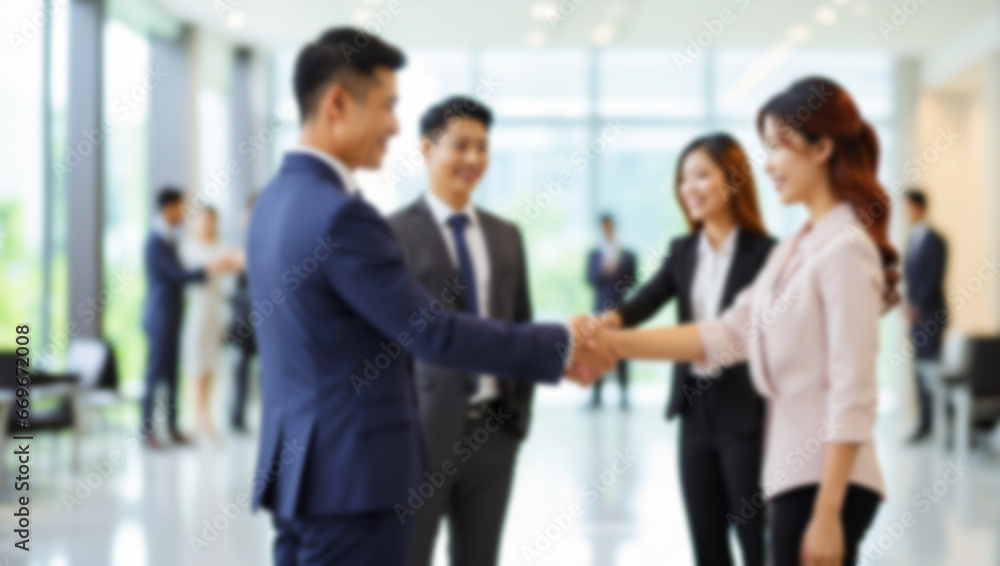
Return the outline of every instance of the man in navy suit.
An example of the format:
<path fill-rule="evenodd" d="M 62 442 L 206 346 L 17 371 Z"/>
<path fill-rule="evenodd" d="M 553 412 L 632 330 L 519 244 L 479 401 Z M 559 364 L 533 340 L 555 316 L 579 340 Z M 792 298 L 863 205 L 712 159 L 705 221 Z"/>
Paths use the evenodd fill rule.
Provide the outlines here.
<path fill-rule="evenodd" d="M 595 294 L 594 312 L 600 313 L 615 309 L 624 301 L 625 295 L 631 287 L 635 285 L 636 269 L 636 258 L 632 252 L 620 246 L 616 240 L 614 220 L 610 214 L 603 214 L 600 218 L 602 241 L 600 245 L 589 253 L 587 264 L 587 281 L 594 288 Z M 627 361 L 621 359 L 616 368 L 621 393 L 620 406 L 624 409 L 628 407 L 627 387 L 628 379 L 628 368 Z M 591 407 L 598 408 L 601 404 L 602 378 L 593 385 Z"/>
<path fill-rule="evenodd" d="M 930 437 L 933 423 L 933 391 L 939 379 L 939 364 L 942 340 L 947 320 L 947 312 L 945 308 L 944 279 L 947 255 L 947 246 L 943 237 L 926 223 L 927 203 L 926 195 L 921 190 L 911 189 L 905 194 L 907 215 L 912 227 L 905 258 L 906 300 L 903 312 L 911 326 L 911 339 L 916 351 L 914 365 L 919 407 L 919 419 L 917 428 L 911 437 L 909 442 L 918 442 Z"/>
<path fill-rule="evenodd" d="M 185 284 L 202 282 L 209 274 L 230 269 L 231 259 L 220 260 L 200 269 L 189 270 L 182 267 L 177 254 L 177 230 L 183 219 L 183 192 L 177 188 L 167 187 L 158 192 L 157 203 L 158 213 L 153 222 L 153 228 L 145 244 L 144 257 L 147 292 L 143 316 L 143 325 L 148 341 L 148 354 L 142 402 L 142 421 L 147 429 L 143 431 L 143 443 L 152 449 L 161 447 L 154 428 L 153 407 L 157 384 L 163 383 L 167 391 L 169 437 L 176 444 L 186 444 L 188 439 L 177 430 L 177 393 L 179 342 L 183 308 L 183 292 Z"/>
<path fill-rule="evenodd" d="M 258 198 L 249 226 L 247 271 L 261 365 L 263 412 L 258 461 L 252 488 L 254 505 L 271 509 L 277 533 L 273 556 L 277 565 L 404 565 L 409 539 L 409 510 L 417 513 L 445 478 L 427 470 L 415 414 L 410 357 L 469 373 L 487 373 L 515 379 L 555 383 L 564 372 L 584 383 L 614 363 L 614 351 L 587 334 L 585 321 L 576 318 L 568 327 L 556 324 L 536 325 L 487 319 L 445 308 L 473 289 L 464 270 L 432 297 L 404 265 L 402 253 L 386 220 L 360 195 L 351 171 L 358 168 L 377 168 L 398 125 L 393 112 L 396 99 L 395 73 L 405 62 L 401 51 L 360 30 L 336 27 L 303 48 L 296 61 L 293 85 L 302 120 L 300 146 L 286 155 L 278 173 Z M 482 433 L 494 432 L 501 422 L 486 423 Z M 571 349 L 568 366 L 563 358 L 568 345 L 586 345 Z"/>

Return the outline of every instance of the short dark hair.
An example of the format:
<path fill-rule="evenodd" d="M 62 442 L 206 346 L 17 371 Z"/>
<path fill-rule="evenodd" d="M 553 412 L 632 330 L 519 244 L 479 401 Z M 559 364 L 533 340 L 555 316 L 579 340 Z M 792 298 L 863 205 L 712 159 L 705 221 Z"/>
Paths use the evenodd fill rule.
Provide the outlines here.
<path fill-rule="evenodd" d="M 904 195 L 908 202 L 917 206 L 922 209 L 927 209 L 927 199 L 926 194 L 921 190 L 916 188 L 912 188 L 906 191 Z"/>
<path fill-rule="evenodd" d="M 302 121 L 313 113 L 322 91 L 332 82 L 342 84 L 355 98 L 363 98 L 378 67 L 386 67 L 395 71 L 405 66 L 405 56 L 401 50 L 360 29 L 349 27 L 336 27 L 326 31 L 315 41 L 304 46 L 297 58 L 294 71 L 293 86 Z"/>
<path fill-rule="evenodd" d="M 420 120 L 420 135 L 436 141 L 438 134 L 446 128 L 448 122 L 453 119 L 471 119 L 480 122 L 487 130 L 491 127 L 493 119 L 491 110 L 479 101 L 470 97 L 459 95 L 455 95 L 447 98 L 427 109 Z"/>
<path fill-rule="evenodd" d="M 609 223 L 613 226 L 615 224 L 613 216 L 609 213 L 602 213 L 599 217 L 599 221 L 602 225 L 604 223 Z"/>
<path fill-rule="evenodd" d="M 177 203 L 183 200 L 183 191 L 173 186 L 162 187 L 158 192 L 156 199 L 158 210 L 161 210 L 167 206 Z"/>

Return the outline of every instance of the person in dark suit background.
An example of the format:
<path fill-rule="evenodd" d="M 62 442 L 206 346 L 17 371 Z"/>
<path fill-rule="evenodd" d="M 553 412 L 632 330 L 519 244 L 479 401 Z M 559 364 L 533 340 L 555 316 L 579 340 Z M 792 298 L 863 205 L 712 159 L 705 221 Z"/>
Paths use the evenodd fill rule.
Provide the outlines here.
<path fill-rule="evenodd" d="M 919 407 L 918 426 L 910 438 L 910 442 L 918 442 L 930 437 L 933 425 L 933 391 L 939 378 L 941 348 L 947 317 L 945 306 L 944 280 L 947 257 L 947 244 L 942 235 L 927 224 L 927 198 L 924 192 L 917 189 L 912 189 L 905 192 L 907 217 L 911 225 L 911 231 L 907 244 L 905 259 L 906 300 L 903 311 L 905 317 L 911 328 L 911 339 L 915 348 L 914 368 Z"/>
<path fill-rule="evenodd" d="M 636 326 L 654 315 L 665 303 L 677 297 L 679 323 L 714 319 L 729 306 L 742 289 L 753 282 L 775 243 L 766 231 L 760 216 L 750 162 L 736 140 L 726 133 L 717 133 L 694 139 L 679 155 L 674 192 L 687 220 L 691 234 L 674 239 L 659 271 L 626 302 L 603 316 L 604 323 L 615 328 Z M 764 522 L 761 512 L 747 520 L 741 512 L 741 498 L 748 500 L 757 492 L 762 463 L 765 401 L 755 392 L 746 362 L 723 369 L 720 377 L 698 373 L 689 363 L 676 363 L 666 413 L 667 419 L 681 417 L 680 450 L 681 482 L 697 565 L 702 566 L 726 566 L 734 563 L 729 549 L 729 526 L 736 528 L 745 566 L 764 565 Z"/>
<path fill-rule="evenodd" d="M 515 225 L 473 205 L 470 197 L 489 165 L 488 132 L 492 122 L 492 112 L 475 99 L 455 95 L 427 109 L 420 122 L 421 150 L 428 168 L 428 190 L 423 196 L 390 217 L 389 222 L 397 236 L 407 265 L 432 295 L 437 296 L 471 264 L 475 285 L 447 307 L 483 317 L 527 323 L 532 318 L 523 241 Z M 448 516 L 451 566 L 488 566 L 496 564 L 518 447 L 527 433 L 534 387 L 531 382 L 500 379 L 492 375 L 475 375 L 417 361 L 414 372 L 419 419 L 427 455 L 428 470 L 439 470 L 442 462 L 455 460 L 454 446 L 482 426 L 490 414 L 502 414 L 509 420 L 465 462 L 458 461 L 457 470 L 415 516 L 408 566 L 429 566 L 441 518 Z"/>
<path fill-rule="evenodd" d="M 595 290 L 594 312 L 600 313 L 614 309 L 621 303 L 626 294 L 636 281 L 636 257 L 632 252 L 620 246 L 615 237 L 615 225 L 613 217 L 606 213 L 599 217 L 602 240 L 600 245 L 589 253 L 587 263 L 587 281 Z M 628 407 L 627 387 L 628 383 L 628 362 L 622 359 L 615 368 L 621 392 L 620 405 L 623 409 Z M 601 394 L 603 378 L 593 385 L 591 407 L 598 409 L 601 405 Z"/>
<path fill-rule="evenodd" d="M 166 389 L 168 409 L 167 422 L 169 435 L 173 443 L 185 444 L 189 441 L 178 429 L 177 421 L 178 405 L 177 401 L 179 345 L 184 301 L 184 285 L 205 281 L 208 276 L 230 270 L 233 266 L 231 257 L 221 258 L 200 269 L 187 270 L 181 264 L 178 254 L 178 229 L 184 217 L 183 192 L 175 187 L 165 187 L 159 191 L 157 198 L 158 213 L 153 222 L 152 229 L 144 248 L 144 263 L 147 291 L 143 314 L 143 327 L 147 336 L 148 350 L 142 402 L 142 419 L 150 428 L 143 431 L 143 442 L 147 447 L 158 448 L 162 446 L 155 432 L 153 408 L 157 386 L 162 382 Z"/>
<path fill-rule="evenodd" d="M 238 273 L 230 301 L 232 318 L 228 332 L 228 340 L 234 347 L 236 355 L 233 371 L 233 396 L 230 409 L 230 425 L 233 431 L 239 433 L 247 432 L 245 414 L 250 378 L 250 366 L 257 353 L 256 341 L 252 331 L 252 302 L 249 295 L 248 283 L 245 268 Z M 242 227 L 246 229 L 256 196 L 252 194 L 247 199 L 241 221 Z"/>
<path fill-rule="evenodd" d="M 380 166 L 389 138 L 395 134 L 396 71 L 405 63 L 402 51 L 356 28 L 333 28 L 302 49 L 295 62 L 293 85 L 302 120 L 300 146 L 286 154 L 277 175 L 258 196 L 247 239 L 247 269 L 251 300 L 267 312 L 255 326 L 260 361 L 263 405 L 261 434 L 252 492 L 252 506 L 270 508 L 277 533 L 273 549 L 276 565 L 403 565 L 408 550 L 413 517 L 435 492 L 440 476 L 428 473 L 416 422 L 411 359 L 453 368 L 459 375 L 486 373 L 514 379 L 555 383 L 563 373 L 586 384 L 613 364 L 614 352 L 585 329 L 586 319 L 579 316 L 569 324 L 532 324 L 486 319 L 443 306 L 475 292 L 463 273 L 437 296 L 431 296 L 405 266 L 399 244 L 385 219 L 360 195 L 352 170 Z M 482 430 L 493 435 L 504 417 L 491 414 Z"/>

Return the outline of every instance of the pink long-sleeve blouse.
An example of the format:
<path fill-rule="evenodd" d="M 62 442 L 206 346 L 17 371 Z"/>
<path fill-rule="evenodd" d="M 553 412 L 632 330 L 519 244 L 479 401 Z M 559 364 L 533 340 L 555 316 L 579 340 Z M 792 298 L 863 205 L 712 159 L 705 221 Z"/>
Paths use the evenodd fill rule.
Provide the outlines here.
<path fill-rule="evenodd" d="M 748 359 L 755 387 L 768 401 L 764 463 L 760 485 L 766 498 L 821 481 L 825 446 L 829 441 L 861 444 L 849 482 L 883 493 L 883 482 L 872 438 L 877 409 L 876 361 L 878 346 L 878 322 L 883 306 L 884 271 L 877 248 L 848 204 L 842 202 L 812 225 L 808 223 L 793 236 L 779 243 L 756 279 L 718 319 L 698 324 L 706 356 L 697 365 L 707 370 Z"/>

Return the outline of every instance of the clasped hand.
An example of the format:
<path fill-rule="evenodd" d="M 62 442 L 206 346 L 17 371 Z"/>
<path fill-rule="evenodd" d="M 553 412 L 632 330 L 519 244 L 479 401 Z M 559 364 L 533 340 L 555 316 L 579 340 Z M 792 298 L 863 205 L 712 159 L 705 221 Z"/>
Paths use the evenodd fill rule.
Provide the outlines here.
<path fill-rule="evenodd" d="M 586 387 L 599 379 L 619 361 L 619 356 L 611 339 L 611 329 L 620 326 L 619 319 L 615 318 L 617 312 L 612 315 L 579 315 L 571 319 L 569 323 L 573 346 L 565 374 L 566 378 Z"/>

